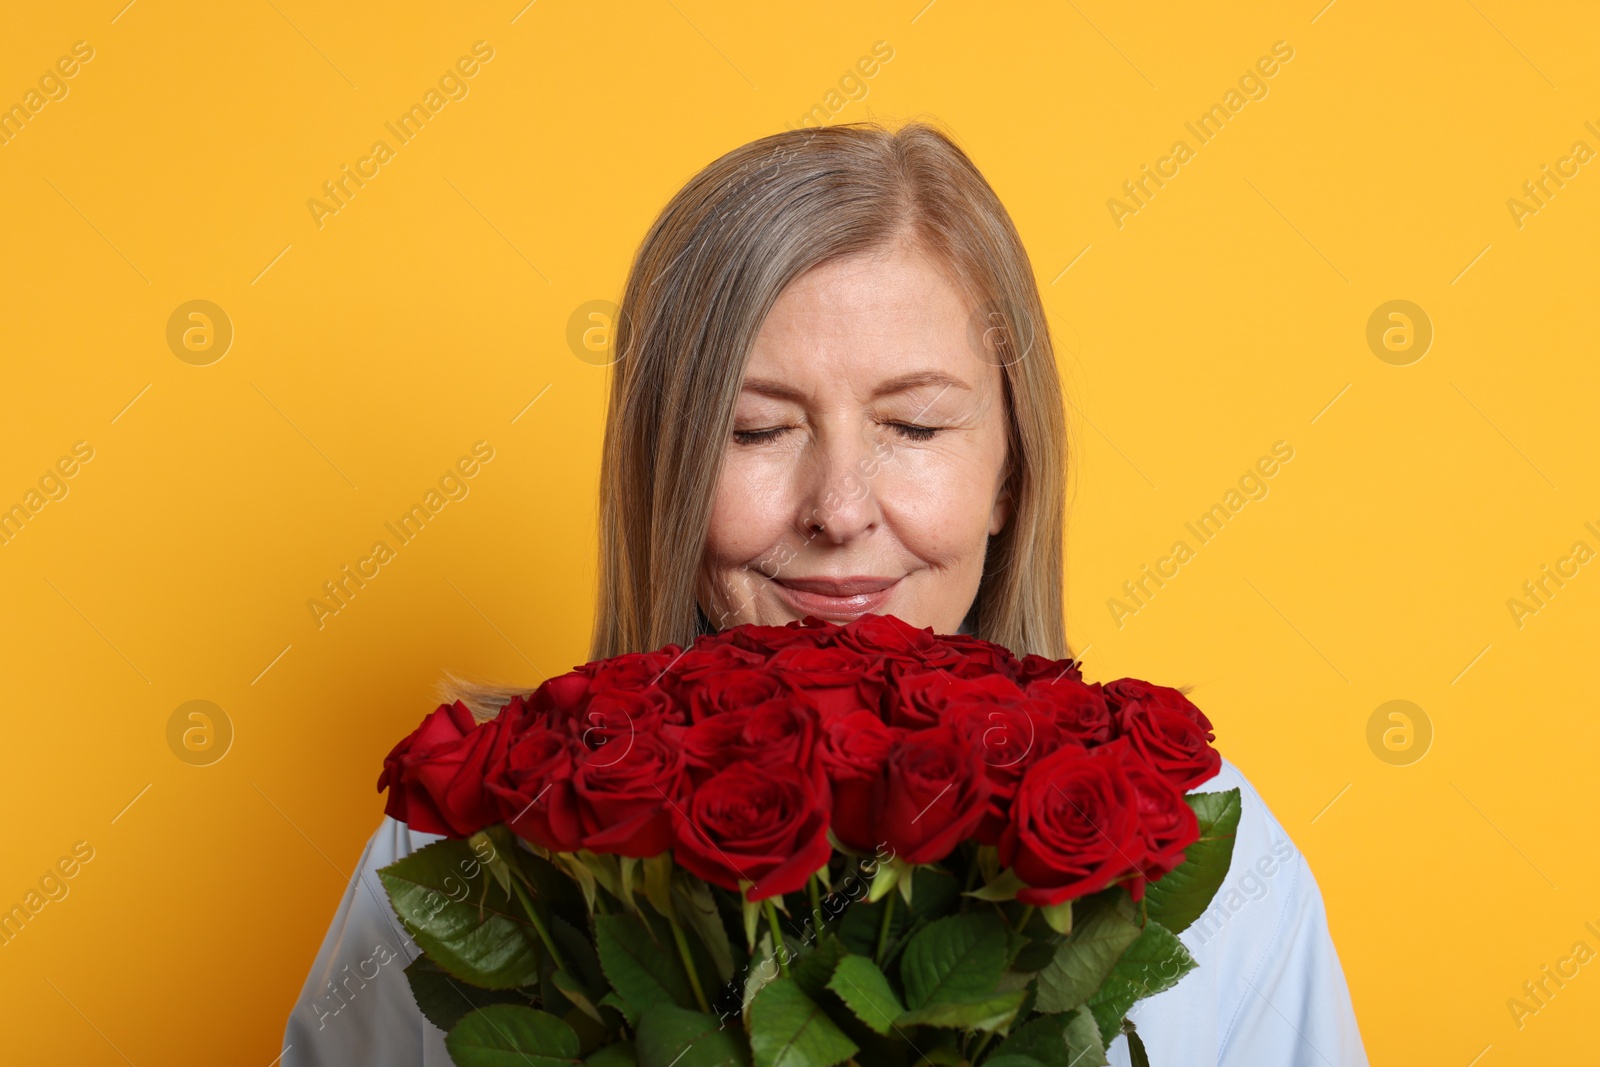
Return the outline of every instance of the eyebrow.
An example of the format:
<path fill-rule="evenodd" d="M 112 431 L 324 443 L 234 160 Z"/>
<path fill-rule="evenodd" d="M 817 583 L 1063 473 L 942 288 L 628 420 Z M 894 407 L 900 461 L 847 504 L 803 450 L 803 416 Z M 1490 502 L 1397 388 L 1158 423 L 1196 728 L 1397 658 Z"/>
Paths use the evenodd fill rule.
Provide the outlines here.
<path fill-rule="evenodd" d="M 971 390 L 971 384 L 946 372 L 935 370 L 925 370 L 901 375 L 884 381 L 873 390 L 870 399 L 876 399 L 926 386 L 942 386 L 947 389 L 953 387 Z M 763 378 L 745 378 L 742 389 L 778 399 L 801 403 L 808 399 L 805 393 L 779 380 Z"/>

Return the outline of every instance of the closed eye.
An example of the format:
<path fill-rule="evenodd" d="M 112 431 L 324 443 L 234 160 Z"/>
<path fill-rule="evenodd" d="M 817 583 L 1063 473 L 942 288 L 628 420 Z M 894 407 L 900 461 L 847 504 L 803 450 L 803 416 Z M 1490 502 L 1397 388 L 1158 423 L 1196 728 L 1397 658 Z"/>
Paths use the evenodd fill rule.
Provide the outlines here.
<path fill-rule="evenodd" d="M 771 442 L 794 427 L 780 426 L 758 430 L 733 430 L 734 441 L 741 445 L 752 445 Z M 886 423 L 904 438 L 913 441 L 926 441 L 931 439 L 943 428 L 904 423 Z"/>
<path fill-rule="evenodd" d="M 735 442 L 742 445 L 750 445 L 764 443 L 775 439 L 792 427 L 781 426 L 765 429 L 748 431 L 734 430 L 733 437 Z"/>
<path fill-rule="evenodd" d="M 902 423 L 889 423 L 895 430 L 908 440 L 925 441 L 933 438 L 941 428 Z"/>

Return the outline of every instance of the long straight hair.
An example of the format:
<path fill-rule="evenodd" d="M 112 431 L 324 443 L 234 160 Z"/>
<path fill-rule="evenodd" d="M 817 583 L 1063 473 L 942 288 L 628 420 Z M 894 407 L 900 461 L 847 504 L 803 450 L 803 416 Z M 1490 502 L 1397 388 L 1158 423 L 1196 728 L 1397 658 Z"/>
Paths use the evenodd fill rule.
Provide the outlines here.
<path fill-rule="evenodd" d="M 600 478 L 598 591 L 590 659 L 690 642 L 706 627 L 696 598 L 711 507 L 748 355 L 771 308 L 788 284 L 826 260 L 880 250 L 905 239 L 943 266 L 972 305 L 975 338 L 1002 368 L 1009 423 L 1007 491 L 1013 503 L 1011 519 L 988 544 L 983 577 L 966 622 L 972 633 L 1022 654 L 1065 658 L 1063 546 L 1067 451 L 1065 417 L 1054 352 L 1031 264 L 1009 215 L 975 165 L 948 135 L 923 121 L 891 131 L 874 122 L 794 129 L 740 145 L 700 171 L 664 206 L 633 259 L 613 331 L 614 361 Z M 443 692 L 490 716 L 516 689 L 455 682 Z"/>

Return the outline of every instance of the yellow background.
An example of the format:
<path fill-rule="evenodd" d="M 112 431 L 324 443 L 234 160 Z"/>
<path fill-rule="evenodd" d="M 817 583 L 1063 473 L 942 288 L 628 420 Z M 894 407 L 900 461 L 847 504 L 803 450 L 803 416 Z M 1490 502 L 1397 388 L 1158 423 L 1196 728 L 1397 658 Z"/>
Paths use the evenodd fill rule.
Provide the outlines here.
<path fill-rule="evenodd" d="M 573 309 L 617 295 L 636 242 L 672 191 L 724 150 L 799 122 L 880 39 L 895 52 L 831 120 L 935 118 L 954 130 L 1015 216 L 1040 279 L 1075 411 L 1068 628 L 1092 675 L 1195 684 L 1225 752 L 1251 778 L 1312 863 L 1374 1063 L 1575 1063 L 1600 1014 L 1600 965 L 1589 964 L 1519 1030 L 1505 1003 L 1598 924 L 1593 653 L 1600 564 L 1590 563 L 1519 629 L 1506 602 L 1600 523 L 1593 312 L 1600 164 L 1590 163 L 1519 229 L 1505 202 L 1600 124 L 1599 19 L 1585 4 L 1300 2 L 1198 5 L 900 3 L 757 6 L 704 0 L 368 5 L 111 1 L 10 10 L 0 42 L 0 103 L 20 99 L 80 39 L 95 55 L 0 153 L 7 251 L 0 259 L 0 505 L 19 501 L 77 440 L 95 455 L 0 553 L 0 637 L 6 683 L 0 905 L 17 903 L 77 840 L 96 854 L 0 955 L 7 1058 L 15 1062 L 268 1064 L 278 1054 L 284 1020 L 382 802 L 373 787 L 383 753 L 431 707 L 440 668 L 531 683 L 583 660 L 593 611 L 595 482 L 608 371 L 577 358 L 566 337 Z M 319 630 L 305 604 L 480 439 L 496 450 L 471 487 Z M 1295 458 L 1136 615 L 1117 625 L 1106 605 L 1280 439 Z M 320 230 L 306 205 L 480 39 L 495 57 Z M 1430 351 L 1408 367 L 1381 362 L 1365 343 L 1368 315 L 1391 298 L 1418 303 L 1436 329 Z M 168 316 L 192 298 L 216 302 L 234 323 L 232 349 L 209 367 L 180 362 L 165 342 Z M 1425 759 L 1394 767 L 1368 749 L 1367 719 L 1389 699 L 1415 701 L 1435 731 Z M 168 749 L 168 717 L 197 698 L 224 708 L 235 737 L 219 763 L 192 767 Z M 1204 147 L 1184 130 L 1281 39 L 1295 57 Z M 1105 202 L 1182 137 L 1197 154 L 1120 230 Z"/>

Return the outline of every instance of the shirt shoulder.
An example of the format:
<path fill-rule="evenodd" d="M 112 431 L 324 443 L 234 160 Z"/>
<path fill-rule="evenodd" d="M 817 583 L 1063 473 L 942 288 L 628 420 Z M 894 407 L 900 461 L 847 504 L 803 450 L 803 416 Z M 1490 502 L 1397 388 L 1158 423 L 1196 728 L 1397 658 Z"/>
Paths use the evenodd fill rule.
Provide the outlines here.
<path fill-rule="evenodd" d="M 370 1061 L 413 1067 L 450 1064 L 441 1032 L 421 1014 L 403 969 L 421 953 L 394 913 L 377 871 L 440 839 L 441 835 L 422 833 L 386 816 L 367 842 L 286 1024 L 282 1067 L 325 1067 Z"/>
<path fill-rule="evenodd" d="M 1205 912 L 1178 936 L 1198 965 L 1167 991 L 1136 1004 L 1129 1014 L 1147 1047 L 1151 1062 L 1169 1065 L 1252 1065 L 1268 1063 L 1293 1067 L 1365 1067 L 1365 1057 L 1343 973 L 1328 929 L 1320 890 L 1304 856 L 1251 782 L 1226 758 L 1217 774 L 1189 792 L 1204 793 L 1240 790 L 1240 814 L 1229 871 Z M 1129 1064 L 1126 1041 L 1118 1038 L 1107 1053 L 1113 1066 Z"/>

